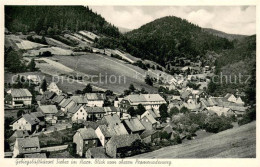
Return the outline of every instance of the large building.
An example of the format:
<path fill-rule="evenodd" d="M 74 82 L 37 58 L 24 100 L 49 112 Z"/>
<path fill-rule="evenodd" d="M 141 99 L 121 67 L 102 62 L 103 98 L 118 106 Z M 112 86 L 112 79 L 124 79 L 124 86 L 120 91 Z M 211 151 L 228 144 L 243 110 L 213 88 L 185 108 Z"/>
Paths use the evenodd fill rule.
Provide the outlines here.
<path fill-rule="evenodd" d="M 32 95 L 29 91 L 28 89 L 12 89 L 7 92 L 8 93 L 5 98 L 5 102 L 13 106 L 14 107 L 21 107 L 25 105 L 26 106 L 31 105 L 32 103 Z"/>
<path fill-rule="evenodd" d="M 164 98 L 163 98 L 158 94 L 132 94 L 134 95 L 129 95 L 124 98 L 120 103 L 120 109 L 124 111 L 125 112 L 131 107 L 137 108 L 138 104 L 142 104 L 147 110 L 152 108 L 156 110 L 158 110 L 161 104 L 166 104 L 166 102 Z"/>

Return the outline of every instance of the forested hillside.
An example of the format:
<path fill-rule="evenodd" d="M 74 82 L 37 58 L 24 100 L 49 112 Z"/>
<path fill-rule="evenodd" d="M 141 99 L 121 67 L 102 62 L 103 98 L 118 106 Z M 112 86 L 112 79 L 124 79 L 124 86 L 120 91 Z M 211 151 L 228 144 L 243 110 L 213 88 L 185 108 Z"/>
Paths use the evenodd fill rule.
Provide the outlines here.
<path fill-rule="evenodd" d="M 240 40 L 248 36 L 244 35 L 232 34 L 230 34 L 220 31 L 209 28 L 203 28 L 204 31 L 220 37 L 226 38 L 232 41 L 233 40 Z"/>
<path fill-rule="evenodd" d="M 231 92 L 235 93 L 236 89 L 240 90 L 245 91 L 248 97 L 247 99 L 250 99 L 250 102 L 255 103 L 256 87 L 256 35 L 245 37 L 244 39 L 234 42 L 234 49 L 227 50 L 222 52 L 220 58 L 219 56 L 215 63 L 216 67 L 216 75 L 222 76 L 222 84 L 219 77 L 218 80 L 219 84 L 215 84 L 211 83 L 209 87 L 212 91 L 211 93 L 218 95 L 224 94 L 227 92 Z M 228 83 L 225 82 L 226 78 L 227 76 Z"/>
<path fill-rule="evenodd" d="M 52 35 L 61 33 L 61 31 L 66 30 L 74 31 L 85 30 L 92 31 L 90 32 L 104 34 L 109 36 L 118 37 L 120 33 L 117 28 L 110 24 L 111 23 L 106 22 L 104 18 L 97 14 L 87 7 L 81 6 L 5 6 L 5 13 L 6 27 L 9 31 L 14 32 L 21 32 L 26 33 L 32 31 L 42 35 L 48 34 Z"/>
<path fill-rule="evenodd" d="M 152 54 L 144 57 L 145 58 L 156 61 L 162 65 L 166 62 L 174 59 L 174 57 L 183 56 L 193 59 L 197 56 L 203 56 L 208 51 L 221 51 L 225 49 L 229 49 L 233 48 L 233 42 L 231 42 L 225 38 L 218 37 L 214 35 L 208 33 L 204 31 L 200 27 L 180 18 L 169 16 L 158 19 L 143 26 L 126 34 L 127 39 L 135 46 L 138 46 L 145 50 L 149 51 Z"/>

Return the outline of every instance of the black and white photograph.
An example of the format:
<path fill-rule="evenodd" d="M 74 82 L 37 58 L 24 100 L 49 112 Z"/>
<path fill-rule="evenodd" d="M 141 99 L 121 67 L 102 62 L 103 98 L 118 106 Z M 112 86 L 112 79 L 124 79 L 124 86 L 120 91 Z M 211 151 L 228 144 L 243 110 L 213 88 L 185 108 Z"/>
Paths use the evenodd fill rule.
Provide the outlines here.
<path fill-rule="evenodd" d="M 54 162 L 65 163 L 70 159 L 80 160 L 84 163 L 92 162 L 87 160 L 95 159 L 97 163 L 105 159 L 134 160 L 135 165 L 147 164 L 146 159 L 157 159 L 158 164 L 170 165 L 176 159 L 207 159 L 216 158 L 225 159 L 229 158 L 256 159 L 256 125 L 256 27 L 257 13 L 255 5 L 209 5 L 191 6 L 163 5 L 90 5 L 86 3 L 79 5 L 20 5 L 8 4 L 4 5 L 4 25 L 0 25 L 4 30 L 4 43 L 2 90 L 4 101 L 3 108 L 4 126 L 3 131 L 4 159 L 16 158 L 16 165 L 27 159 L 55 159 Z"/>

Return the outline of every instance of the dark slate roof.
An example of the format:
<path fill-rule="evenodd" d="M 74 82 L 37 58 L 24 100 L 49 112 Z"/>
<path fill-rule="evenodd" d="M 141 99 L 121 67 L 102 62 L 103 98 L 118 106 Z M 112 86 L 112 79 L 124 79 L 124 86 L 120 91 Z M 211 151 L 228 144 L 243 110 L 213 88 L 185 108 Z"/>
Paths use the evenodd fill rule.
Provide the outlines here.
<path fill-rule="evenodd" d="M 110 115 L 105 115 L 102 120 L 104 120 L 107 124 L 112 125 L 113 125 L 121 123 L 121 121 L 118 115 L 116 114 L 112 114 Z"/>
<path fill-rule="evenodd" d="M 42 105 L 38 107 L 38 110 L 43 112 L 45 114 L 56 114 L 58 111 L 55 105 Z"/>
<path fill-rule="evenodd" d="M 114 132 L 115 130 L 115 135 L 121 135 L 128 134 L 128 133 L 125 127 L 122 123 L 118 123 L 120 124 L 111 125 L 107 126 L 112 129 L 113 129 Z"/>
<path fill-rule="evenodd" d="M 112 106 L 108 107 L 104 107 L 104 111 L 107 113 L 116 112 L 120 112 L 119 108 Z"/>
<path fill-rule="evenodd" d="M 16 120 L 20 120 L 18 119 L 23 118 L 29 123 L 32 125 L 34 125 L 40 123 L 40 120 L 36 117 L 33 115 L 29 114 L 25 114 L 23 115 L 19 118 Z"/>
<path fill-rule="evenodd" d="M 59 105 L 62 107 L 65 107 L 73 100 L 71 99 L 67 99 Z"/>
<path fill-rule="evenodd" d="M 89 148 L 87 152 L 89 152 L 93 158 L 108 158 L 108 157 L 105 152 L 105 148 L 101 147 L 96 147 L 92 148 Z"/>
<path fill-rule="evenodd" d="M 27 153 L 40 152 L 40 148 L 39 139 L 38 137 L 29 137 L 27 138 L 17 138 L 16 140 L 18 145 L 17 146 L 20 153 Z M 24 150 L 27 148 L 32 148 L 35 147 L 38 149 L 34 150 Z"/>
<path fill-rule="evenodd" d="M 130 118 L 132 119 L 128 119 L 124 120 L 125 123 L 129 128 L 132 132 L 136 132 L 140 131 L 145 130 L 145 128 L 139 120 L 138 118 Z"/>
<path fill-rule="evenodd" d="M 127 147 L 128 145 L 128 147 L 131 146 L 132 143 L 137 140 L 141 140 L 140 136 L 137 134 L 125 134 L 127 135 L 123 135 L 115 136 L 111 137 L 111 139 L 106 143 L 110 145 L 110 144 L 117 148 Z"/>
<path fill-rule="evenodd" d="M 68 112 L 73 114 L 77 112 L 83 105 L 79 104 L 80 105 L 74 104 L 73 106 L 69 108 Z"/>
<path fill-rule="evenodd" d="M 52 101 L 59 104 L 64 98 L 65 100 L 65 96 L 61 95 L 57 96 L 55 96 Z"/>
<path fill-rule="evenodd" d="M 32 95 L 29 91 L 28 89 L 12 89 L 11 92 L 12 97 L 32 97 Z"/>
<path fill-rule="evenodd" d="M 92 128 L 81 128 L 76 131 L 79 132 L 81 135 L 83 139 L 83 140 L 96 139 L 98 138 L 96 134 L 94 129 Z"/>
<path fill-rule="evenodd" d="M 105 125 L 100 125 L 99 124 L 98 129 L 99 127 L 102 133 L 105 137 L 113 137 L 111 136 L 116 135 L 116 133 L 113 128 L 108 127 Z"/>
<path fill-rule="evenodd" d="M 87 100 L 92 101 L 100 100 L 98 101 L 103 100 L 105 99 L 105 98 L 104 94 L 98 93 L 86 93 L 85 95 L 87 99 Z"/>
<path fill-rule="evenodd" d="M 54 98 L 56 94 L 54 92 L 46 91 L 43 93 L 43 96 L 46 100 L 51 99 L 53 99 Z"/>
<path fill-rule="evenodd" d="M 78 104 L 87 104 L 88 102 L 87 98 L 83 96 L 72 96 L 71 99 Z"/>
<path fill-rule="evenodd" d="M 93 114 L 100 113 L 104 113 L 102 114 L 106 113 L 103 107 L 86 107 L 88 106 L 84 107 L 84 108 L 87 112 L 89 115 L 89 113 Z"/>
<path fill-rule="evenodd" d="M 31 112 L 30 114 L 38 118 L 40 117 L 44 117 L 44 114 L 41 112 Z"/>

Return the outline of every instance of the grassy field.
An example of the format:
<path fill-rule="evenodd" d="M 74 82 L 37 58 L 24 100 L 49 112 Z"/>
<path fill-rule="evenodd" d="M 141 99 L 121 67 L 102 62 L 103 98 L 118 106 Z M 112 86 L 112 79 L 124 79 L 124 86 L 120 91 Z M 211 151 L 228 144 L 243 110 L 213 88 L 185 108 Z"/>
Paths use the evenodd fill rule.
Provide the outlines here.
<path fill-rule="evenodd" d="M 248 124 L 221 132 L 217 134 L 211 135 L 207 137 L 195 140 L 190 141 L 183 144 L 172 146 L 166 147 L 153 152 L 138 155 L 130 158 L 256 158 L 256 121 Z"/>
<path fill-rule="evenodd" d="M 109 89 L 117 93 L 122 93 L 126 88 L 127 90 L 131 82 L 135 87 L 139 89 L 144 88 L 150 92 L 156 92 L 156 89 L 145 84 L 144 80 L 145 74 L 146 76 L 146 71 L 141 69 L 140 68 L 124 62 L 117 59 L 102 55 L 94 54 L 88 54 L 80 56 L 54 56 L 54 58 L 58 59 L 60 63 L 72 69 L 76 72 L 85 73 L 83 74 L 89 75 L 93 77 L 92 84 L 105 89 Z"/>

